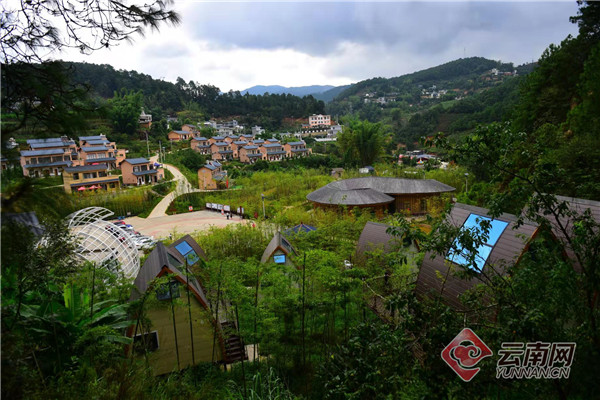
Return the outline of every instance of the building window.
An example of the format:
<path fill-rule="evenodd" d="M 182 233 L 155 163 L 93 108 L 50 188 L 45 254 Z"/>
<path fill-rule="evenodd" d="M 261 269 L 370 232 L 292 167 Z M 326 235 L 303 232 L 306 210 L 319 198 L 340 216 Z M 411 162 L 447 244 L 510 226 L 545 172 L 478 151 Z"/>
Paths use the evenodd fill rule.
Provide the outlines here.
<path fill-rule="evenodd" d="M 153 331 L 148 333 L 140 334 L 134 336 L 134 349 L 136 353 L 143 354 L 147 352 L 153 352 L 158 350 L 159 346 L 158 335 L 157 331 Z"/>
<path fill-rule="evenodd" d="M 75 180 L 79 180 L 79 173 L 74 173 L 73 175 L 73 179 Z"/>
<path fill-rule="evenodd" d="M 172 298 L 174 299 L 180 297 L 179 287 L 179 283 L 176 281 L 172 281 L 166 284 L 161 284 L 156 290 L 157 300 L 168 300 Z"/>
<path fill-rule="evenodd" d="M 486 241 L 474 250 L 474 265 L 469 260 L 473 254 L 469 254 L 469 250 L 463 248 L 463 246 L 456 238 L 446 258 L 447 260 L 460 265 L 465 266 L 478 272 L 481 272 L 494 246 L 508 225 L 508 222 L 492 219 L 471 213 L 461 228 L 461 233 L 468 229 L 476 236 Z M 486 230 L 482 225 L 483 221 L 489 228 L 487 231 L 487 238 L 483 236 Z"/>

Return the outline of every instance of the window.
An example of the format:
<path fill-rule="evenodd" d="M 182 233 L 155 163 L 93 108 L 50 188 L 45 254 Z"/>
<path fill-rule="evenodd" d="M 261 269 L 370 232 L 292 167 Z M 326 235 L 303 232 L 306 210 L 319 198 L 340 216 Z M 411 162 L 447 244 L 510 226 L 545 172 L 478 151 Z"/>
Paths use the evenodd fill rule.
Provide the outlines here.
<path fill-rule="evenodd" d="M 450 250 L 447 257 L 448 260 L 457 264 L 465 266 L 480 272 L 483 268 L 494 246 L 508 225 L 508 223 L 500 220 L 495 220 L 475 214 L 470 214 L 461 229 L 463 231 L 468 229 L 479 235 L 483 234 L 484 230 L 481 226 L 481 221 L 488 221 L 490 225 L 487 235 L 487 241 L 476 249 L 475 262 L 476 266 L 469 265 L 467 250 L 461 249 L 461 245 L 456 238 L 452 247 L 457 249 L 456 251 Z"/>
<path fill-rule="evenodd" d="M 156 351 L 159 347 L 158 335 L 157 331 L 153 331 L 148 333 L 140 334 L 134 336 L 134 349 L 136 353 L 143 354 L 146 352 L 151 352 Z"/>
<path fill-rule="evenodd" d="M 187 261 L 188 265 L 192 265 L 196 263 L 199 259 L 199 257 L 196 253 L 188 243 L 184 241 L 179 244 L 175 246 L 175 248 Z"/>
<path fill-rule="evenodd" d="M 168 300 L 172 298 L 174 299 L 180 297 L 179 288 L 179 283 L 176 281 L 172 281 L 165 284 L 161 284 L 156 290 L 157 300 Z"/>
<path fill-rule="evenodd" d="M 79 180 L 79 173 L 74 173 L 73 175 L 73 179 L 75 180 Z"/>

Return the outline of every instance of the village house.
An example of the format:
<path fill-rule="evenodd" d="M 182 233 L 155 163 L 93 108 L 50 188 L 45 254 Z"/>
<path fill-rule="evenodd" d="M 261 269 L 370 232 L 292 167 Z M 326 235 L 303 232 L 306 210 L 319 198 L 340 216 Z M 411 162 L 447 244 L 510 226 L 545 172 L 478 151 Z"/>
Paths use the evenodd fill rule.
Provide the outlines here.
<path fill-rule="evenodd" d="M 240 149 L 249 144 L 248 143 L 248 142 L 244 140 L 237 140 L 232 142 L 231 143 L 231 147 L 233 151 L 233 156 L 234 160 L 239 158 Z"/>
<path fill-rule="evenodd" d="M 210 140 L 204 137 L 195 137 L 191 140 L 190 144 L 191 148 L 201 154 L 206 155 L 210 155 L 211 153 L 211 145 Z"/>
<path fill-rule="evenodd" d="M 245 163 L 252 164 L 259 160 L 263 159 L 263 153 L 260 151 L 258 146 L 254 145 L 247 145 L 240 148 L 238 152 L 240 162 Z"/>
<path fill-rule="evenodd" d="M 63 136 L 63 137 L 43 139 L 30 139 L 26 141 L 29 146 L 29 150 L 20 151 L 20 161 L 23 171 L 24 176 L 36 177 L 51 176 L 59 176 L 62 172 L 62 168 L 74 165 L 79 165 L 79 156 L 77 146 L 73 140 Z"/>
<path fill-rule="evenodd" d="M 121 164 L 122 180 L 124 185 L 139 185 L 156 183 L 164 179 L 164 169 L 157 164 L 154 164 L 145 158 L 135 158 L 131 159 L 125 159 Z"/>
<path fill-rule="evenodd" d="M 183 131 L 195 134 L 199 132 L 196 126 L 195 125 L 187 124 L 183 124 L 181 130 Z"/>
<path fill-rule="evenodd" d="M 306 143 L 303 141 L 298 141 L 296 142 L 290 142 L 283 145 L 287 157 L 290 158 L 300 157 L 309 155 L 313 150 L 306 148 Z"/>
<path fill-rule="evenodd" d="M 194 137 L 194 133 L 188 131 L 182 130 L 173 130 L 168 133 L 168 140 L 173 142 L 177 142 L 191 139 Z"/>
<path fill-rule="evenodd" d="M 310 127 L 329 126 L 331 125 L 331 119 L 330 115 L 320 115 L 322 114 L 317 115 L 313 114 L 313 115 L 309 116 L 309 123 Z"/>
<path fill-rule="evenodd" d="M 258 126 L 254 126 L 251 128 L 252 134 L 252 136 L 256 136 L 262 134 L 264 134 L 266 131 L 262 127 Z"/>
<path fill-rule="evenodd" d="M 227 171 L 222 170 L 222 165 L 217 161 L 209 161 L 198 170 L 198 178 L 199 188 L 206 190 L 211 190 L 218 189 L 218 184 L 224 180 L 227 175 Z"/>
<path fill-rule="evenodd" d="M 211 145 L 212 160 L 225 160 L 225 161 L 233 159 L 233 152 L 232 148 L 230 144 L 226 142 L 216 142 Z"/>
<path fill-rule="evenodd" d="M 104 163 L 108 165 L 109 169 L 116 169 L 119 164 L 125 159 L 126 155 L 125 150 L 117 150 L 115 142 L 109 142 L 104 135 L 94 136 L 79 137 L 80 145 L 80 165 L 86 165 L 94 163 Z"/>
<path fill-rule="evenodd" d="M 286 156 L 286 152 L 280 143 L 265 143 L 260 149 L 263 155 L 263 159 L 269 161 L 280 161 Z"/>
<path fill-rule="evenodd" d="M 226 136 L 217 135 L 219 136 L 214 136 L 209 139 L 209 142 L 211 145 L 216 143 L 219 142 L 224 142 L 226 138 L 224 137 Z"/>
<path fill-rule="evenodd" d="M 226 136 L 233 135 L 235 131 L 233 127 L 218 125 L 217 128 L 217 133 L 221 136 Z"/>
<path fill-rule="evenodd" d="M 152 124 L 152 115 L 146 114 L 143 109 L 142 109 L 141 113 L 138 119 L 138 122 L 141 128 L 150 129 Z"/>
<path fill-rule="evenodd" d="M 51 149 L 29 150 L 21 151 L 20 154 L 21 155 L 20 160 L 24 176 L 33 177 L 54 176 L 58 176 L 61 174 L 64 167 L 69 167 L 73 165 L 72 157 L 72 153 L 61 148 L 53 148 Z"/>
<path fill-rule="evenodd" d="M 108 164 L 92 164 L 94 165 L 89 165 L 69 167 L 64 168 L 62 176 L 63 178 L 63 185 L 66 193 L 71 193 L 74 191 L 81 192 L 87 190 L 91 190 L 98 189 L 106 191 L 107 190 L 116 190 L 120 188 L 119 176 L 110 175 Z"/>

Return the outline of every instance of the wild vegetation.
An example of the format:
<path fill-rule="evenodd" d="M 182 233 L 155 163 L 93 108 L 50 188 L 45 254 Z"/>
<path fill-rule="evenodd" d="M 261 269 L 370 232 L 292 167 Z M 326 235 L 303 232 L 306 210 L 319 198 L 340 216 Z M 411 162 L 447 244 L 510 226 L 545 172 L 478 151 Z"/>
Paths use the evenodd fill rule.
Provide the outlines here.
<path fill-rule="evenodd" d="M 227 311 L 239 314 L 241 335 L 247 343 L 258 344 L 258 361 L 235 365 L 230 372 L 205 364 L 157 379 L 143 362 L 135 362 L 122 348 L 131 341 L 123 333 L 129 324 L 131 284 L 112 267 L 83 264 L 73 255 L 76 247 L 62 223 L 56 221 L 67 203 L 50 188 L 33 191 L 30 181 L 2 188 L 2 212 L 37 210 L 46 230 L 39 238 L 28 229 L 2 217 L 2 395 L 7 398 L 201 398 L 218 399 L 299 398 L 352 399 L 417 398 L 597 398 L 600 392 L 597 375 L 600 352 L 600 269 L 600 226 L 591 214 L 575 215 L 555 193 L 599 200 L 599 139 L 600 3 L 583 2 L 574 20 L 580 27 L 579 35 L 549 49 L 519 87 L 518 103 L 506 113 L 511 118 L 475 128 L 465 135 L 439 135 L 430 141 L 461 167 L 444 170 L 404 169 L 383 159 L 374 165 L 379 174 L 400 176 L 415 171 L 462 189 L 468 178 L 468 193 L 458 193 L 459 200 L 487 207 L 493 217 L 508 211 L 541 227 L 518 264 L 508 263 L 505 274 L 495 274 L 461 296 L 462 312 L 448 307 L 440 296 L 416 298 L 413 280 L 426 251 L 443 253 L 458 244 L 472 252 L 487 239 L 487 231 L 461 232 L 443 217 L 430 216 L 428 230 L 398 215 L 385 219 L 406 246 L 416 240 L 420 246 L 416 254 L 404 245 L 388 254 L 375 250 L 362 259 L 355 254 L 356 242 L 364 224 L 374 216 L 353 209 L 337 213 L 314 210 L 305 201 L 305 194 L 329 182 L 328 171 L 296 166 L 290 171 L 239 170 L 236 182 L 242 189 L 178 198 L 175 209 L 211 201 L 246 207 L 250 215 L 262 213 L 262 193 L 268 220 L 199 232 L 196 237 L 209 259 L 193 271 L 205 287 L 211 302 L 224 297 L 232 303 Z M 462 383 L 438 354 L 465 325 L 471 327 L 494 350 L 503 342 L 575 342 L 577 347 L 569 379 L 497 380 L 493 363 L 481 363 L 481 371 L 473 382 Z M 274 230 L 301 222 L 316 226 L 316 232 L 289 237 L 296 251 L 293 267 L 258 262 Z M 549 231 L 550 223 L 557 223 L 573 255 L 566 258 L 565 244 Z M 37 123 L 54 124 L 53 110 L 41 108 Z M 464 279 L 472 279 L 475 271 L 457 266 L 455 273 Z M 572 232 L 560 224 L 560 220 L 572 219 Z M 145 194 L 132 192 L 131 207 Z M 48 87 L 50 100 L 61 98 Z M 67 97 L 63 105 L 71 110 Z"/>

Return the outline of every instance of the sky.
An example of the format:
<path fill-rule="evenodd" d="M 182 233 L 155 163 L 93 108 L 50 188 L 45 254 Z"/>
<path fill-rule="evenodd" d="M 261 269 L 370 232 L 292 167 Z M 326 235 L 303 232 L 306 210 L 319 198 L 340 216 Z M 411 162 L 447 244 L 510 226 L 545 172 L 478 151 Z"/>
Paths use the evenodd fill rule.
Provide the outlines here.
<path fill-rule="evenodd" d="M 255 85 L 303 86 L 308 85 L 343 85 L 375 77 L 394 77 L 431 67 L 460 58 L 478 56 L 519 65 L 536 60 L 551 43 L 559 44 L 568 34 L 577 35 L 577 26 L 569 22 L 569 17 L 577 14 L 576 1 L 492 2 L 449 1 L 435 2 L 290 2 L 280 1 L 262 2 L 246 1 L 230 2 L 176 1 L 172 7 L 181 14 L 182 22 L 177 27 L 161 26 L 159 32 L 147 32 L 144 37 L 134 36 L 134 41 L 85 55 L 72 50 L 55 55 L 59 59 L 112 65 L 116 69 L 134 70 L 173 82 L 179 77 L 202 84 L 212 84 L 224 91 L 245 89 Z"/>

